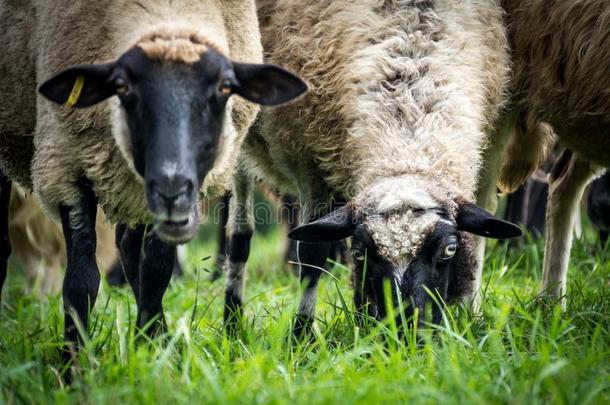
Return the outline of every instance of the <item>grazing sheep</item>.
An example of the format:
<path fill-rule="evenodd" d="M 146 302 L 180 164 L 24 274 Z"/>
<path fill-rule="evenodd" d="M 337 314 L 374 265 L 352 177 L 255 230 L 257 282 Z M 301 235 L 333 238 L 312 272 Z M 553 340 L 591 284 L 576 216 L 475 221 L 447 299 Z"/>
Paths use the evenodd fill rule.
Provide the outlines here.
<path fill-rule="evenodd" d="M 303 81 L 275 66 L 242 63 L 235 60 L 259 62 L 262 57 L 254 0 L 163 1 L 159 0 L 43 1 L 20 2 L 0 1 L 0 41 L 7 46 L 0 59 L 2 107 L 0 111 L 0 167 L 5 175 L 1 184 L 3 225 L 6 218 L 3 204 L 9 193 L 9 178 L 33 189 L 49 213 L 61 220 L 67 247 L 67 270 L 63 285 L 66 342 L 78 342 L 73 315 L 86 325 L 89 311 L 96 299 L 100 277 L 95 260 L 95 218 L 98 203 L 111 221 L 127 224 L 121 240 L 123 262 L 138 305 L 138 328 L 157 318 L 146 331 L 152 335 L 163 323 L 162 297 L 171 277 L 177 243 L 187 242 L 197 231 L 199 190 L 210 195 L 225 190 L 241 143 L 258 110 L 256 104 L 272 105 L 288 101 L 307 89 Z M 5 263 L 9 245 L 4 228 L 1 263 Z M 149 223 L 155 232 L 145 232 Z M 36 86 L 44 98 L 36 97 Z"/>
<path fill-rule="evenodd" d="M 257 2 L 266 61 L 287 66 L 309 82 L 312 89 L 304 99 L 285 107 L 263 110 L 243 146 L 241 160 L 234 183 L 229 228 L 230 239 L 225 317 L 230 328 L 241 307 L 245 263 L 253 230 L 251 177 L 263 179 L 284 192 L 300 196 L 302 225 L 290 234 L 299 241 L 300 276 L 305 289 L 298 310 L 295 334 L 307 330 L 314 317 L 318 281 L 332 241 L 351 237 L 357 275 L 367 271 L 366 298 L 356 289 L 356 306 L 379 303 L 377 316 L 384 317 L 382 282 L 391 280 L 394 303 L 400 297 L 422 312 L 431 302 L 426 287 L 449 302 L 474 293 L 474 234 L 503 239 L 521 234 L 520 229 L 489 214 L 473 204 L 486 133 L 504 102 L 504 89 L 508 75 L 508 54 L 501 9 L 495 1 L 391 1 L 269 0 Z M 435 307 L 433 321 L 439 322 L 440 310 Z"/>
<path fill-rule="evenodd" d="M 537 168 L 552 143 L 551 131 L 544 128 L 544 121 L 552 126 L 561 145 L 569 149 L 557 160 L 549 178 L 550 184 L 546 216 L 547 222 L 542 291 L 556 298 L 565 296 L 567 272 L 575 218 L 585 186 L 603 166 L 610 167 L 610 3 L 605 0 L 573 1 L 515 0 L 503 0 L 502 5 L 506 11 L 514 67 L 511 104 L 506 115 L 503 134 L 497 138 L 487 157 L 487 168 L 498 167 L 506 141 L 511 142 L 500 172 L 491 169 L 482 177 L 486 183 L 481 186 L 479 203 L 488 208 L 493 208 L 495 198 L 496 180 L 503 191 L 512 191 Z M 513 128 L 530 128 L 526 130 L 511 131 Z M 507 135 L 512 132 L 516 134 L 507 141 Z"/>

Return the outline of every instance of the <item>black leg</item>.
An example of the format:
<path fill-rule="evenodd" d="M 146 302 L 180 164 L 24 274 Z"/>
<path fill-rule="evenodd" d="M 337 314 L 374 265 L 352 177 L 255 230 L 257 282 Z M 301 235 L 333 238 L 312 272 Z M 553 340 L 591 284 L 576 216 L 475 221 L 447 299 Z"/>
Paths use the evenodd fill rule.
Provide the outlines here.
<path fill-rule="evenodd" d="M 63 285 L 63 297 L 65 312 L 65 341 L 72 345 L 78 343 L 79 335 L 76 325 L 77 320 L 86 328 L 88 321 L 88 316 L 96 301 L 100 279 L 95 257 L 96 245 L 96 238 L 95 227 L 97 207 L 96 197 L 89 183 L 84 181 L 79 186 L 81 193 L 80 200 L 73 206 L 60 206 L 60 213 L 67 250 L 67 267 Z M 69 350 L 64 353 L 69 357 Z"/>
<path fill-rule="evenodd" d="M 11 182 L 0 170 L 0 253 L 0 298 L 1 296 L 1 291 L 7 275 L 8 260 L 11 253 L 11 246 L 9 236 L 9 207 L 11 191 Z"/>
<path fill-rule="evenodd" d="M 142 250 L 145 227 L 143 224 L 134 229 L 124 226 L 120 231 L 117 226 L 117 238 L 119 238 L 119 233 L 121 233 L 119 245 L 119 248 L 121 260 L 121 271 L 123 272 L 123 276 L 127 281 L 131 287 L 137 303 L 140 291 L 139 274 L 140 259 Z"/>
<path fill-rule="evenodd" d="M 243 302 L 244 283 L 247 261 L 250 249 L 250 243 L 254 230 L 253 203 L 253 192 L 254 184 L 242 168 L 238 168 L 233 185 L 229 208 L 230 219 L 227 225 L 229 237 L 228 259 L 225 265 L 226 279 L 224 319 L 226 330 L 229 335 L 236 335 L 241 318 L 241 310 Z"/>
<path fill-rule="evenodd" d="M 299 226 L 299 206 L 298 201 L 295 197 L 288 195 L 284 195 L 281 202 L 281 219 L 282 223 L 286 224 L 287 232 L 289 232 Z M 296 240 L 289 239 L 287 249 L 284 254 L 284 258 L 285 262 L 296 262 L 298 257 L 297 254 L 297 248 L 298 244 Z M 295 266 L 295 271 L 298 271 L 298 267 Z"/>
<path fill-rule="evenodd" d="M 146 227 L 142 225 L 134 229 L 126 227 L 121 240 L 121 257 L 126 277 L 134 293 L 138 308 L 137 327 L 144 330 L 147 335 L 152 336 L 158 332 L 165 330 L 165 323 L 163 315 L 162 300 L 165 291 L 170 282 L 176 259 L 176 247 L 163 242 L 153 233 L 145 234 Z M 156 321 L 150 323 L 151 319 Z"/>
<path fill-rule="evenodd" d="M 138 312 L 137 327 L 145 331 L 148 336 L 153 336 L 159 332 L 164 332 L 166 328 L 163 312 L 162 301 L 165 292 L 170 282 L 174 265 L 176 258 L 176 246 L 168 244 L 160 240 L 155 233 L 150 233 L 145 235 L 143 256 L 140 263 L 139 280 L 140 289 L 138 297 Z"/>
<path fill-rule="evenodd" d="M 229 244 L 229 263 L 227 275 L 227 281 L 225 293 L 225 299 L 224 320 L 228 333 L 235 333 L 241 315 L 245 268 L 249 255 L 252 232 L 239 232 L 232 235 Z"/>
<path fill-rule="evenodd" d="M 214 281 L 222 277 L 223 270 L 227 255 L 228 236 L 227 233 L 227 225 L 229 218 L 229 206 L 231 198 L 231 192 L 224 195 L 220 204 L 220 227 L 218 235 L 218 246 L 217 255 L 215 261 L 215 267 L 210 276 L 211 281 Z"/>
<path fill-rule="evenodd" d="M 295 336 L 299 337 L 310 333 L 315 315 L 315 309 L 317 297 L 317 288 L 319 279 L 330 250 L 331 244 L 327 243 L 313 244 L 299 241 L 298 252 L 300 267 L 300 279 L 303 290 L 303 294 L 301 298 L 293 332 Z"/>
<path fill-rule="evenodd" d="M 118 287 L 124 285 L 127 281 L 123 267 L 120 257 L 111 267 L 106 276 L 107 281 L 109 285 Z M 115 244 L 120 253 L 121 251 L 121 241 L 127 227 L 125 224 L 117 224 L 115 228 Z"/>

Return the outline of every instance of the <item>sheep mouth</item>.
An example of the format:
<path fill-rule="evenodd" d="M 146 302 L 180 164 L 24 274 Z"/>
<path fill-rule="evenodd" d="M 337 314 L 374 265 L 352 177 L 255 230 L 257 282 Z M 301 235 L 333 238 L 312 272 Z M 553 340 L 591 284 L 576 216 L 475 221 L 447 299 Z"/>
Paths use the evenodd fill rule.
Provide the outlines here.
<path fill-rule="evenodd" d="M 199 221 L 198 220 L 198 210 L 193 210 L 187 218 L 183 219 L 161 218 L 154 220 L 154 228 L 157 235 L 160 239 L 167 243 L 177 245 L 189 242 L 196 234 L 198 230 Z"/>

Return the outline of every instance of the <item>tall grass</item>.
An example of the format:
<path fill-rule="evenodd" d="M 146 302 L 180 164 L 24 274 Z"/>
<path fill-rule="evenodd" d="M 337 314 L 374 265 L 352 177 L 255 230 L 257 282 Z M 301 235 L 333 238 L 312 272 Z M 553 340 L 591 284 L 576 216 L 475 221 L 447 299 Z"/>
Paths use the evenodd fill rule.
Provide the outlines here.
<path fill-rule="evenodd" d="M 74 382 L 70 387 L 62 384 L 58 349 L 62 338 L 63 313 L 60 296 L 52 296 L 45 300 L 24 292 L 24 281 L 13 267 L 4 291 L 0 319 L 0 403 L 268 403 L 272 404 L 357 403 L 569 403 L 590 404 L 610 403 L 610 278 L 609 249 L 578 240 L 573 250 L 566 312 L 536 297 L 541 276 L 541 241 L 530 239 L 524 247 L 510 251 L 500 243 L 489 250 L 485 270 L 483 315 L 474 317 L 465 307 L 449 307 L 435 333 L 424 333 L 420 343 L 412 336 L 401 338 L 392 323 L 359 328 L 354 319 L 349 269 L 338 264 L 321 282 L 314 340 L 297 343 L 290 338 L 291 323 L 299 296 L 298 281 L 282 263 L 278 246 L 281 239 L 276 230 L 254 238 L 249 265 L 243 327 L 239 340 L 225 337 L 222 322 L 223 282 L 210 283 L 206 269 L 212 266 L 213 242 L 200 240 L 189 248 L 186 277 L 172 282 L 164 301 L 170 334 L 144 344 L 134 345 L 135 302 L 129 289 L 112 289 L 103 283 L 90 326 L 90 337 L 74 369 Z"/>

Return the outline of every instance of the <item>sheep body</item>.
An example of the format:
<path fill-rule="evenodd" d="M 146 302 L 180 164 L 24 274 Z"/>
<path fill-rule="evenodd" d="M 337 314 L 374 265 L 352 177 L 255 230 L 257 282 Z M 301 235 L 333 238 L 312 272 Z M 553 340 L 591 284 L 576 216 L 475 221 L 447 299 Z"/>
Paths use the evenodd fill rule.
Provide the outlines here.
<path fill-rule="evenodd" d="M 252 166 L 255 172 L 291 190 L 301 177 L 324 179 L 331 188 L 351 198 L 377 178 L 389 178 L 407 173 L 419 175 L 444 185 L 471 199 L 474 194 L 480 162 L 480 151 L 486 144 L 485 130 L 494 120 L 504 99 L 503 91 L 507 78 L 507 58 L 500 9 L 494 1 L 459 2 L 450 0 L 431 9 L 428 1 L 356 1 L 352 2 L 310 1 L 297 8 L 289 1 L 261 1 L 259 7 L 263 45 L 268 61 L 286 66 L 310 81 L 312 90 L 302 101 L 263 114 L 259 134 L 247 143 L 254 157 L 267 154 L 273 159 L 257 159 Z M 264 168 L 270 161 L 274 167 Z"/>
<path fill-rule="evenodd" d="M 50 3 L 45 1 L 14 2 L 6 1 L 0 3 L 1 39 L 12 47 L 0 61 L 4 79 L 0 87 L 3 105 L 0 111 L 0 157 L 2 171 L 25 187 L 33 187 L 47 210 L 57 218 L 58 205 L 72 205 L 78 199 L 77 179 L 83 176 L 91 180 L 100 205 L 111 222 L 121 221 L 131 225 L 150 222 L 142 180 L 131 169 L 128 141 L 122 128 L 115 124 L 121 121 L 118 100 L 113 100 L 85 110 L 59 109 L 50 102 L 36 96 L 36 83 L 71 65 L 107 61 L 115 58 L 150 32 L 171 32 L 179 30 L 204 37 L 233 59 L 260 62 L 262 55 L 254 2 L 249 0 L 211 0 L 198 2 L 186 1 L 165 2 L 149 0 L 135 2 L 124 0 L 64 1 Z M 206 177 L 202 190 L 206 195 L 224 191 L 228 186 L 239 146 L 257 111 L 255 105 L 240 99 L 231 101 L 227 108 L 228 118 L 222 135 L 220 150 L 213 169 Z M 24 135 L 35 135 L 24 142 Z"/>

